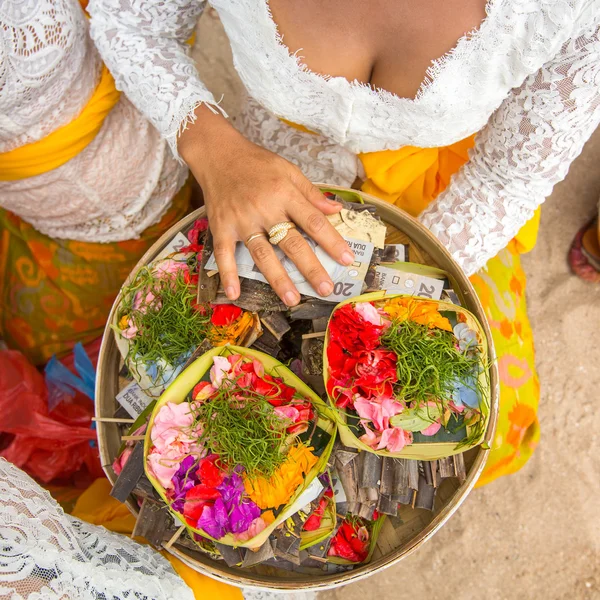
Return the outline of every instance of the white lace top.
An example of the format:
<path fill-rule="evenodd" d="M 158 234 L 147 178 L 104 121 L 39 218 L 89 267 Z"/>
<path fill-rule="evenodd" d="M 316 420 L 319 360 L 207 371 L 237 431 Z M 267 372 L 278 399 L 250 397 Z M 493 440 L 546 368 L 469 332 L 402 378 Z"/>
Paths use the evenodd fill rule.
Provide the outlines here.
<path fill-rule="evenodd" d="M 600 120 L 600 0 L 488 0 L 487 17 L 477 31 L 460 39 L 454 50 L 433 63 L 414 101 L 338 77 L 324 77 L 303 67 L 301 57 L 289 53 L 270 14 L 267 0 L 212 0 L 231 42 L 235 66 L 251 97 L 269 113 L 303 125 L 323 135 L 319 138 L 293 133 L 266 116 L 247 115 L 241 119 L 255 139 L 303 165 L 307 175 L 328 173 L 327 165 L 334 167 L 330 180 L 345 181 L 358 171 L 355 153 L 411 146 L 431 147 L 449 145 L 481 130 L 469 161 L 434 204 L 420 218 L 439 237 L 469 274 L 478 269 L 513 237 L 562 177 Z M 177 136 L 200 102 L 218 108 L 183 47 L 205 2 L 201 0 L 91 0 L 92 35 L 105 61 L 134 104 L 146 114 L 175 150 Z"/>
<path fill-rule="evenodd" d="M 187 170 L 177 162 L 156 129 L 123 96 L 105 121 L 98 135 L 81 153 L 62 166 L 45 174 L 16 181 L 0 181 L 0 207 L 10 210 L 50 237 L 99 242 L 120 241 L 138 237 L 143 230 L 159 220 L 185 179 Z M 0 154 L 38 140 L 69 122 L 79 114 L 93 93 L 101 75 L 101 60 L 89 36 L 87 20 L 77 0 L 0 0 Z"/>
<path fill-rule="evenodd" d="M 53 498 L 26 474 L 4 459 L 0 459 L 0 600 L 192 600 L 203 595 L 200 589 L 197 597 L 172 568 L 169 562 L 149 546 L 143 546 L 123 535 L 112 533 L 102 527 L 89 524 L 65 514 Z M 244 600 L 316 600 L 316 595 L 311 593 L 280 594 L 256 589 L 243 589 Z"/>

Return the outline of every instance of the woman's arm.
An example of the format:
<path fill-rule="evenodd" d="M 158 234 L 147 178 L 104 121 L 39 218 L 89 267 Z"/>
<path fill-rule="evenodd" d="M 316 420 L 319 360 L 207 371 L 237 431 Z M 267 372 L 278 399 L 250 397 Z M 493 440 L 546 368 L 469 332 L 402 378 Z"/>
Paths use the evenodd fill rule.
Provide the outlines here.
<path fill-rule="evenodd" d="M 477 137 L 469 160 L 451 181 L 448 187 L 419 218 L 446 246 L 469 275 L 481 268 L 507 244 L 533 215 L 535 210 L 550 194 L 555 184 L 564 179 L 571 163 L 580 153 L 584 145 L 600 121 L 600 27 L 596 24 L 593 29 L 582 33 L 565 43 L 555 59 L 530 77 L 506 99 Z"/>
<path fill-rule="evenodd" d="M 141 112 L 147 116 L 170 144 L 175 154 L 180 153 L 202 186 L 222 283 L 229 299 L 236 299 L 240 292 L 234 253 L 236 243 L 285 221 L 293 221 L 341 264 L 353 263 L 353 256 L 345 242 L 324 216 L 339 211 L 339 205 L 329 201 L 302 174 L 299 169 L 284 159 L 249 142 L 231 126 L 200 79 L 185 43 L 192 33 L 204 5 L 204 0 L 91 0 L 89 7 L 91 18 L 91 34 L 101 54 L 117 83 Z M 298 230 L 291 230 L 279 246 L 322 296 L 330 295 L 334 284 Z M 266 237 L 257 237 L 248 246 L 255 262 L 284 302 L 290 306 L 298 303 L 301 298 Z"/>
<path fill-rule="evenodd" d="M 194 112 L 199 105 L 206 105 L 212 112 L 222 112 L 212 94 L 199 78 L 194 62 L 189 54 L 190 46 L 186 42 L 193 34 L 197 21 L 205 8 L 205 0 L 90 0 L 87 11 L 91 14 L 90 33 L 104 60 L 114 77 L 118 88 L 125 92 L 137 109 L 147 117 L 169 143 L 177 156 L 177 136 L 194 117 Z"/>

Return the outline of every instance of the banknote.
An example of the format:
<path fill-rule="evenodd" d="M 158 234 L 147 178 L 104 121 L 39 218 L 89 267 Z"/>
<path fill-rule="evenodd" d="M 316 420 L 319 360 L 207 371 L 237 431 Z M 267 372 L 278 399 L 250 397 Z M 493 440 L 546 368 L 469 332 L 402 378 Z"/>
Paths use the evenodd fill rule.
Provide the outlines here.
<path fill-rule="evenodd" d="M 279 247 L 275 246 L 274 251 L 298 290 L 301 294 L 334 302 L 338 302 L 358 295 L 362 293 L 363 282 L 369 266 L 374 247 L 373 243 L 363 240 L 345 238 L 350 248 L 354 252 L 355 262 L 348 266 L 341 265 L 331 258 L 314 240 L 303 234 L 306 240 L 331 278 L 334 284 L 334 290 L 330 296 L 322 297 L 316 292 L 295 265 L 283 252 Z M 235 256 L 238 272 L 241 277 L 268 282 L 255 264 L 249 251 L 241 241 L 236 247 Z M 205 270 L 218 270 L 216 261 L 213 253 L 205 266 Z"/>
<path fill-rule="evenodd" d="M 366 210 L 360 211 L 354 210 L 350 210 L 343 208 L 340 212 L 333 215 L 328 216 L 329 220 L 336 229 L 344 238 L 367 241 L 373 244 L 375 248 L 384 248 L 385 244 L 386 230 L 385 224 L 381 221 L 375 218 Z"/>
<path fill-rule="evenodd" d="M 381 266 L 377 266 L 374 287 L 379 290 L 383 290 L 391 292 L 418 296 L 438 300 L 441 298 L 444 281 L 422 275 L 400 271 L 389 267 Z"/>

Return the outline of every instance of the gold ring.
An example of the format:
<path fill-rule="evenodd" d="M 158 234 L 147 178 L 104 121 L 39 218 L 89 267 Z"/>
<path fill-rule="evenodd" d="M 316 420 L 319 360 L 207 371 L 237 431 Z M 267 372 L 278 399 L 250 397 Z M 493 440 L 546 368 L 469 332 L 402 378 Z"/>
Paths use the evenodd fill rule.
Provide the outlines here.
<path fill-rule="evenodd" d="M 269 240 L 272 245 L 278 245 L 286 237 L 290 230 L 294 229 L 297 227 L 293 222 L 288 221 L 282 222 L 275 225 L 268 231 Z"/>
<path fill-rule="evenodd" d="M 264 232 L 256 232 L 258 233 L 254 233 L 247 237 L 244 243 L 246 247 L 252 241 L 260 237 L 267 237 L 267 234 Z"/>

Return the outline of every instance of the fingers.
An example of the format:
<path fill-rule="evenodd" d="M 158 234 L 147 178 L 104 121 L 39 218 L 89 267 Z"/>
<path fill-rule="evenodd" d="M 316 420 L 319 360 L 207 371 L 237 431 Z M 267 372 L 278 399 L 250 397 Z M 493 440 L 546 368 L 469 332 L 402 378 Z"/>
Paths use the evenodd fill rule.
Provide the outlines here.
<path fill-rule="evenodd" d="M 237 299 L 240 294 L 240 286 L 235 258 L 235 252 L 236 240 L 232 237 L 224 235 L 219 235 L 215 233 L 213 248 L 215 257 L 218 267 L 221 281 L 228 299 L 233 300 Z"/>
<path fill-rule="evenodd" d="M 296 186 L 307 200 L 316 208 L 320 210 L 325 214 L 334 214 L 340 211 L 342 207 L 341 203 L 329 199 L 314 185 L 302 175 L 299 177 L 295 178 L 294 182 Z"/>
<path fill-rule="evenodd" d="M 333 282 L 309 245 L 304 238 L 297 230 L 294 229 L 289 231 L 285 238 L 280 242 L 279 246 L 291 260 L 295 263 L 302 274 L 309 282 L 313 288 L 322 296 L 329 296 L 333 290 Z"/>
<path fill-rule="evenodd" d="M 354 260 L 354 255 L 349 248 L 347 243 L 331 224 L 321 210 L 317 209 L 309 202 L 303 199 L 302 200 L 291 202 L 288 208 L 288 213 L 292 221 L 296 223 L 307 235 L 313 239 L 335 260 L 344 265 L 350 265 Z"/>
<path fill-rule="evenodd" d="M 247 246 L 256 265 L 266 278 L 271 286 L 287 306 L 295 306 L 300 300 L 300 296 L 293 283 L 276 255 L 274 249 L 266 237 L 260 237 L 249 242 Z"/>

